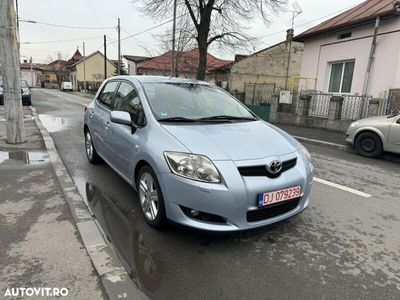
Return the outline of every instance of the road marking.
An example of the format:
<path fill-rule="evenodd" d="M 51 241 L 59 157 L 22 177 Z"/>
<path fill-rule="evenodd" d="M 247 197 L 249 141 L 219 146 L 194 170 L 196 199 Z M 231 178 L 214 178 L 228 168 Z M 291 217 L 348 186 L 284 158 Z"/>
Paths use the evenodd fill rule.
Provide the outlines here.
<path fill-rule="evenodd" d="M 363 197 L 367 198 L 372 197 L 372 195 L 356 190 L 342 185 L 338 184 L 322 179 L 315 177 L 314 176 L 314 181 L 333 187 L 349 192 L 357 195 Z"/>

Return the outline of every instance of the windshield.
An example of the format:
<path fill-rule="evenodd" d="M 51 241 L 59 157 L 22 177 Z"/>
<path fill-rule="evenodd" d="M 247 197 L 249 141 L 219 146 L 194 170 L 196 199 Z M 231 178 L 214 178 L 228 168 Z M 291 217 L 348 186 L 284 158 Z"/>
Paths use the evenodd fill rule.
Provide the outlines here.
<path fill-rule="evenodd" d="M 21 88 L 28 88 L 29 87 L 26 81 L 25 80 L 21 80 L 20 82 Z"/>
<path fill-rule="evenodd" d="M 219 116 L 229 116 L 237 118 L 247 118 L 254 119 L 254 117 L 241 103 L 227 93 L 213 86 L 197 84 L 179 83 L 144 83 L 143 86 L 149 102 L 155 116 L 158 120 L 174 118 L 183 118 L 191 120 L 195 120 Z"/>

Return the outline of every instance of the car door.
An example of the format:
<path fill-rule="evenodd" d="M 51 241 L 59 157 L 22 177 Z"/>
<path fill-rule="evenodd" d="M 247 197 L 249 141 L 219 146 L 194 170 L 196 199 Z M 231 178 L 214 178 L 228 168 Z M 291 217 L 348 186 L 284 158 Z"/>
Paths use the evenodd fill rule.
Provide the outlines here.
<path fill-rule="evenodd" d="M 103 88 L 99 94 L 95 101 L 94 108 L 91 112 L 89 116 L 92 122 L 92 129 L 91 127 L 95 147 L 99 154 L 107 160 L 105 161 L 109 161 L 109 157 L 112 156 L 110 152 L 110 148 L 107 143 L 108 136 L 109 132 L 110 122 L 110 117 L 112 104 L 115 92 L 119 83 L 118 81 L 109 81 Z"/>
<path fill-rule="evenodd" d="M 134 160 L 135 153 L 140 146 L 142 133 L 142 128 L 135 128 L 135 126 L 123 125 L 124 124 L 110 123 L 110 143 L 113 149 L 112 165 L 118 169 L 126 178 L 131 179 L 132 169 L 132 163 Z M 134 85 L 127 81 L 122 81 L 116 94 L 113 107 L 113 111 L 125 111 L 130 113 L 133 124 L 137 124 L 139 118 L 145 118 L 143 114 L 139 115 L 142 109 L 137 110 L 136 107 L 141 107 L 141 103 Z M 140 123 L 145 121 L 142 119 Z"/>
<path fill-rule="evenodd" d="M 397 117 L 391 125 L 389 130 L 388 139 L 388 150 L 391 152 L 400 153 L 400 117 Z"/>

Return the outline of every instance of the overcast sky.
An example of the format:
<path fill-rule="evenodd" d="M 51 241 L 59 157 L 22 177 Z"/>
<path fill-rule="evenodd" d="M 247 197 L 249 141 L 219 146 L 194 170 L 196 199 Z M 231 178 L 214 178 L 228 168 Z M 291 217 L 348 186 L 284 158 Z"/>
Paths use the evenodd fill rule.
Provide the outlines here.
<path fill-rule="evenodd" d="M 19 0 L 19 14 L 21 19 L 26 19 L 45 23 L 65 25 L 80 27 L 116 27 L 118 16 L 121 20 L 121 38 L 137 33 L 159 24 L 138 11 L 137 5 L 129 0 Z M 103 51 L 103 35 L 106 34 L 109 42 L 117 41 L 117 33 L 115 29 L 74 29 L 53 27 L 46 25 L 20 22 L 21 50 L 22 59 L 27 59 L 32 56 L 34 62 L 48 62 L 49 57 L 56 57 L 58 52 L 63 53 L 63 58 L 72 56 L 78 46 L 81 51 L 83 41 L 85 41 L 87 55 L 97 50 Z M 329 1 L 313 0 L 297 0 L 303 11 L 295 20 L 295 33 L 298 34 L 303 31 L 346 9 L 363 2 L 362 0 L 333 0 Z M 291 27 L 291 12 L 283 12 L 278 15 L 271 15 L 270 24 L 266 25 L 261 19 L 255 20 L 253 24 L 249 24 L 248 33 L 256 37 L 268 36 L 259 40 L 256 50 L 262 49 L 284 40 L 286 35 L 285 30 Z M 160 54 L 162 49 L 155 35 L 161 33 L 173 23 L 169 23 L 161 27 L 123 41 L 121 47 L 122 54 L 139 55 Z M 227 59 L 233 59 L 234 53 L 221 49 L 210 49 L 211 53 L 219 57 Z M 117 42 L 108 45 L 107 51 L 109 59 L 117 59 Z"/>

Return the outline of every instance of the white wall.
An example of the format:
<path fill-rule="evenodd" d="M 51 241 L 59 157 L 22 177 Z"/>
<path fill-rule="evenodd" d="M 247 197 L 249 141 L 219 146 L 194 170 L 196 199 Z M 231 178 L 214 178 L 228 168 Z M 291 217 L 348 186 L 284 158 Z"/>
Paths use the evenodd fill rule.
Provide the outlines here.
<path fill-rule="evenodd" d="M 309 39 L 305 41 L 301 72 L 301 77 L 317 78 L 315 88 L 320 91 L 327 92 L 329 82 L 329 63 L 342 60 L 355 60 L 355 66 L 351 94 L 362 94 L 364 80 L 368 62 L 374 28 L 374 23 L 366 26 L 351 29 L 352 34 L 351 38 L 338 40 L 336 33 L 328 34 Z M 376 52 L 372 67 L 368 91 L 368 95 L 379 98 L 384 97 L 384 92 L 391 88 L 400 88 L 400 18 L 396 17 L 388 20 L 382 21 L 379 30 L 379 34 L 386 33 L 388 34 L 378 35 Z"/>
<path fill-rule="evenodd" d="M 129 75 L 136 75 L 136 63 L 132 61 L 128 60 L 126 60 L 127 71 Z"/>
<path fill-rule="evenodd" d="M 26 80 L 29 86 L 34 87 L 34 86 L 38 86 L 38 78 L 40 75 L 37 70 L 33 70 L 31 74 L 31 70 L 21 69 L 21 78 L 22 80 Z"/>

